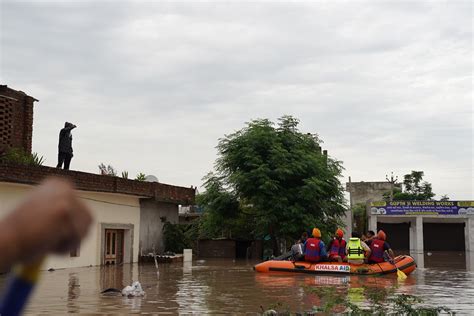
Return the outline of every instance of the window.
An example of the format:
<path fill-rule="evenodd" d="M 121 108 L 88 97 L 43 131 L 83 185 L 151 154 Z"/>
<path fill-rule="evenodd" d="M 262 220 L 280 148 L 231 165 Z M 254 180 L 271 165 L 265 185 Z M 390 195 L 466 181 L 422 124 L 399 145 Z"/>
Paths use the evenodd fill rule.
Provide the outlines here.
<path fill-rule="evenodd" d="M 70 251 L 70 257 L 79 257 L 80 255 L 80 244 L 78 247 Z"/>

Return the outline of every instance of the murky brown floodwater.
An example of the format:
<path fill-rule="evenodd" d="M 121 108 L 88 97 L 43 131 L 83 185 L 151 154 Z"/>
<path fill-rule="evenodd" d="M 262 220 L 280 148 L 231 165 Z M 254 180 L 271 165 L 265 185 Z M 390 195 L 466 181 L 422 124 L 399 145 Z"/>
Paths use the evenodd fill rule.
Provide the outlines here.
<path fill-rule="evenodd" d="M 232 314 L 259 313 L 261 306 L 268 308 L 280 303 L 290 308 L 292 312 L 308 310 L 314 305 L 319 303 L 318 298 L 305 292 L 304 287 L 337 286 L 341 295 L 352 295 L 364 285 L 379 287 L 389 287 L 398 281 L 395 276 L 380 277 L 303 275 L 283 274 L 258 274 L 252 270 L 253 262 L 225 260 L 208 260 L 204 261 L 194 261 L 192 266 L 180 264 L 160 264 L 158 277 L 154 265 L 127 265 L 116 267 L 97 267 L 68 269 L 42 273 L 42 279 L 27 309 L 28 314 L 62 314 L 67 312 L 92 313 L 123 313 L 184 314 Z M 398 287 L 397 292 L 418 295 L 437 306 L 444 305 L 459 313 L 474 314 L 474 273 L 463 270 L 451 270 L 447 267 L 432 269 L 419 269 Z M 142 298 L 124 298 L 120 296 L 109 297 L 100 295 L 100 291 L 110 287 L 121 288 L 138 278 L 147 294 Z"/>

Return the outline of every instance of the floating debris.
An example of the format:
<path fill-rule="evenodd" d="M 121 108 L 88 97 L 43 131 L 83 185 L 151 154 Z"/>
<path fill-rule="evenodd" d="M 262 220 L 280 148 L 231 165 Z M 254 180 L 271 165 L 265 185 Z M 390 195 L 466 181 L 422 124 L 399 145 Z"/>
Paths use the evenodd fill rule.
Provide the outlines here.
<path fill-rule="evenodd" d="M 126 286 L 121 292 L 123 296 L 132 297 L 140 296 L 144 296 L 145 294 L 139 281 L 134 281 L 131 286 Z"/>

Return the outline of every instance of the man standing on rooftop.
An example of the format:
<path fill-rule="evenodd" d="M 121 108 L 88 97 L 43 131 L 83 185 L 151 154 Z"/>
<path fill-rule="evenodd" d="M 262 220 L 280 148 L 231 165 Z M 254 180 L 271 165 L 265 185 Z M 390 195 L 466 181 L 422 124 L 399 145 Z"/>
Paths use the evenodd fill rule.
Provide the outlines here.
<path fill-rule="evenodd" d="M 72 142 L 72 138 L 71 131 L 73 129 L 77 126 L 69 122 L 65 122 L 65 126 L 61 130 L 59 134 L 58 157 L 58 161 L 57 168 L 62 168 L 64 162 L 64 169 L 69 171 L 70 162 L 73 156 Z"/>

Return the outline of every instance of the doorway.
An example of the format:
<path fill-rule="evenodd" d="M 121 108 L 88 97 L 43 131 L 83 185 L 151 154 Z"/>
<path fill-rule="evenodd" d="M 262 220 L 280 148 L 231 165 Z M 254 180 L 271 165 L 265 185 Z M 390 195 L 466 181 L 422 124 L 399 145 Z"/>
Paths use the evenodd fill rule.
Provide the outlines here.
<path fill-rule="evenodd" d="M 109 265 L 123 264 L 124 240 L 124 229 L 105 229 L 105 243 L 104 260 L 104 264 Z"/>
<path fill-rule="evenodd" d="M 407 252 L 410 248 L 410 239 L 409 235 L 410 223 L 387 223 L 377 222 L 377 231 L 382 230 L 386 233 L 387 237 L 387 241 L 390 245 L 393 250 L 396 250 L 401 253 Z"/>
<path fill-rule="evenodd" d="M 423 231 L 424 251 L 450 251 L 465 252 L 465 223 L 423 223 Z"/>

